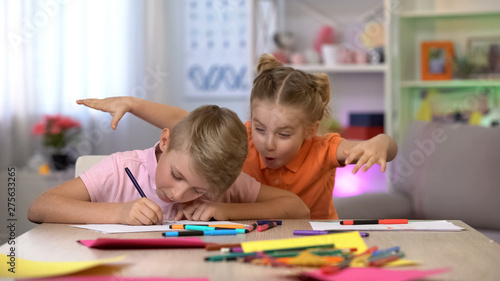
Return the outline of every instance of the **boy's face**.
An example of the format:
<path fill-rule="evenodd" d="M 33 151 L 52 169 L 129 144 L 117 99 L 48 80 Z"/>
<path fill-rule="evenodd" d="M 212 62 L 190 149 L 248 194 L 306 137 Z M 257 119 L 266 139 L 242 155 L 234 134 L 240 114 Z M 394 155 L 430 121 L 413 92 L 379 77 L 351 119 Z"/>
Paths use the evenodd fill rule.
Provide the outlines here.
<path fill-rule="evenodd" d="M 282 167 L 293 159 L 298 152 L 304 140 L 308 135 L 307 131 L 303 125 L 302 120 L 302 112 L 296 108 L 267 103 L 265 102 L 254 101 L 252 105 L 252 117 L 251 121 L 252 137 L 258 152 L 268 168 L 273 169 L 277 169 Z"/>
<path fill-rule="evenodd" d="M 206 180 L 193 170 L 189 156 L 186 152 L 174 150 L 167 151 L 169 133 L 168 129 L 164 129 L 160 142 L 160 148 L 163 152 L 157 156 L 158 165 L 156 171 L 156 192 L 160 199 L 166 202 L 188 202 L 196 199 L 204 194 L 208 191 L 208 185 Z"/>

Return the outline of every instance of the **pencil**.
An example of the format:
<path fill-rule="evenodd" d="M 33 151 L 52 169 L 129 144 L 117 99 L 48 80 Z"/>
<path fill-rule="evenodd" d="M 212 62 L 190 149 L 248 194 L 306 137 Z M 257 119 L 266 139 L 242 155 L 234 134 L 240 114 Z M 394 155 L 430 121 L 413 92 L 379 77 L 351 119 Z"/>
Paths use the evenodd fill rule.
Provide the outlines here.
<path fill-rule="evenodd" d="M 129 167 L 125 167 L 125 170 L 128 176 L 137 190 L 141 196 L 143 198 L 147 198 L 145 194 L 141 188 L 132 174 L 128 168 Z"/>

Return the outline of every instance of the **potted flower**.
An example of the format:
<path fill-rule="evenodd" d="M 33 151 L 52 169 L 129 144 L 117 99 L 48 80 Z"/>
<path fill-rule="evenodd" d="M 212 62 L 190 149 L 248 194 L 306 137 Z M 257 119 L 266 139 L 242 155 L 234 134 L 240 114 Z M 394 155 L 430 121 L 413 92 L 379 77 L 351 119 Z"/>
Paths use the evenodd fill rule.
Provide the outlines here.
<path fill-rule="evenodd" d="M 35 135 L 43 135 L 43 145 L 46 147 L 51 149 L 52 159 L 55 170 L 63 170 L 68 167 L 67 156 L 64 150 L 71 141 L 77 136 L 80 131 L 80 123 L 68 116 L 56 115 L 45 115 L 43 121 L 36 123 L 33 127 L 32 133 Z"/>

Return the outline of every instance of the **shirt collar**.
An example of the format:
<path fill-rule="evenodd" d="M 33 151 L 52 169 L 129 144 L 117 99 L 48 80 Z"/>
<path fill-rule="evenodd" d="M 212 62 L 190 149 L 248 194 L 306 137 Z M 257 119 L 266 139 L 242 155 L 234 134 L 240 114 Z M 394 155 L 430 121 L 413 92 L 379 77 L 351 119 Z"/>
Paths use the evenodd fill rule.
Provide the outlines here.
<path fill-rule="evenodd" d="M 304 140 L 304 141 L 301 147 L 294 158 L 291 161 L 284 165 L 287 169 L 295 173 L 300 167 L 304 161 L 311 146 L 312 142 L 312 138 L 308 140 Z M 261 170 L 266 169 L 267 169 L 267 166 L 262 158 L 263 157 L 259 157 L 260 166 Z"/>
<path fill-rule="evenodd" d="M 153 148 L 152 148 L 150 153 L 148 154 L 146 164 L 147 162 L 147 169 L 149 174 L 153 181 L 154 183 L 155 181 L 156 170 L 157 166 L 156 151 L 159 151 L 159 142 L 157 142 Z M 156 190 L 156 185 L 153 186 L 155 187 L 154 189 Z"/>

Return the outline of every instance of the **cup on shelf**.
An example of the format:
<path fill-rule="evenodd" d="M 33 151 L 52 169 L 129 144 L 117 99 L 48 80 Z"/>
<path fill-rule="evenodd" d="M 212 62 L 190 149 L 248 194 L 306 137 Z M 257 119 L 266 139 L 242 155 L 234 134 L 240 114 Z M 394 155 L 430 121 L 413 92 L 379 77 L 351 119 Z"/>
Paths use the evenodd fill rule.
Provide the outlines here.
<path fill-rule="evenodd" d="M 321 50 L 323 61 L 323 63 L 328 66 L 333 66 L 338 64 L 338 56 L 339 46 L 336 44 L 324 44 L 321 46 Z"/>

